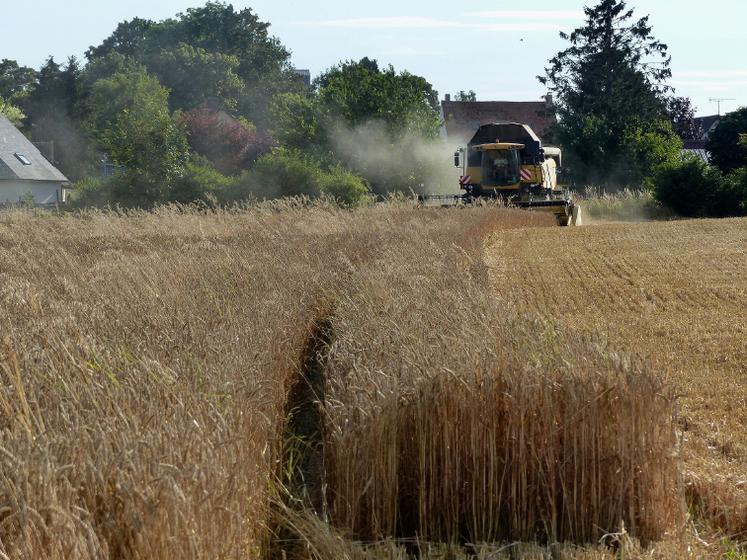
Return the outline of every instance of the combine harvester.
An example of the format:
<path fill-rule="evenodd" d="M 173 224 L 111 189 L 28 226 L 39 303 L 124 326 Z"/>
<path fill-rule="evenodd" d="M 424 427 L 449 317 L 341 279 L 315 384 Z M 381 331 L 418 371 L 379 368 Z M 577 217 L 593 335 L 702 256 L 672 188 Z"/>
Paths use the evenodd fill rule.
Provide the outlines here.
<path fill-rule="evenodd" d="M 540 140 L 528 125 L 516 123 L 495 123 L 481 126 L 465 149 L 461 148 L 455 155 L 455 166 L 463 169 L 459 187 L 466 192 L 460 195 L 420 195 L 418 199 L 420 204 L 426 205 L 432 201 L 443 206 L 447 206 L 472 203 L 479 199 L 499 199 L 514 207 L 555 214 L 559 226 L 580 225 L 579 208 L 558 186 L 557 170 L 561 163 L 561 152 L 559 148 L 543 147 Z"/>

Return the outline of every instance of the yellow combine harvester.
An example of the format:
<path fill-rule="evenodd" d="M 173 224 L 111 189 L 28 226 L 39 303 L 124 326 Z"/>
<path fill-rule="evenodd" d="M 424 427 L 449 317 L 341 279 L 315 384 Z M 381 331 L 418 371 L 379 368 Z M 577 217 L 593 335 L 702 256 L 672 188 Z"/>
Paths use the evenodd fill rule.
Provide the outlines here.
<path fill-rule="evenodd" d="M 421 202 L 434 199 L 471 202 L 479 198 L 500 199 L 516 207 L 555 214 L 559 226 L 577 225 L 579 216 L 579 208 L 558 186 L 557 169 L 561 164 L 561 152 L 559 148 L 543 147 L 540 140 L 528 125 L 516 123 L 494 123 L 481 126 L 465 149 L 461 148 L 455 155 L 455 166 L 463 168 L 459 186 L 466 194 L 453 196 L 428 195 L 420 197 Z"/>

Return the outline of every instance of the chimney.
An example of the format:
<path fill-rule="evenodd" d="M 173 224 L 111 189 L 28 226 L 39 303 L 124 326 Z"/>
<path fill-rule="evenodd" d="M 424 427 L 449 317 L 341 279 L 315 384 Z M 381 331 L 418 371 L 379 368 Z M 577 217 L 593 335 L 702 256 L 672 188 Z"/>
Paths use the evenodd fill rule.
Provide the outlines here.
<path fill-rule="evenodd" d="M 545 101 L 546 109 L 551 109 L 554 107 L 554 103 L 553 96 L 550 92 L 545 96 L 544 97 Z"/>
<path fill-rule="evenodd" d="M 446 95 L 445 93 L 445 101 L 449 102 L 450 100 L 451 102 L 451 94 L 447 93 Z"/>

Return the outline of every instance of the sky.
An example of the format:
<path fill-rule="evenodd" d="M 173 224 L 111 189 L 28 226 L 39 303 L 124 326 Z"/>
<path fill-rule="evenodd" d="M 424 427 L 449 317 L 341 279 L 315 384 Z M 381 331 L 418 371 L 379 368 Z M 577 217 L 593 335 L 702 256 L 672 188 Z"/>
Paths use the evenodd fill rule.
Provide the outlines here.
<path fill-rule="evenodd" d="M 234 0 L 235 8 L 251 7 L 263 21 L 271 22 L 271 32 L 291 51 L 294 67 L 310 69 L 314 76 L 342 60 L 359 59 L 365 56 L 427 78 L 441 95 L 474 89 L 479 100 L 539 100 L 546 92 L 537 80 L 550 58 L 568 44 L 558 37 L 559 30 L 571 31 L 583 22 L 583 8 L 596 0 L 534 0 L 527 4 L 500 0 L 471 0 L 467 2 L 383 0 L 364 2 L 345 0 L 317 0 L 313 2 L 279 0 Z M 691 97 L 698 115 L 716 114 L 718 107 L 711 99 L 723 98 L 721 113 L 747 105 L 747 32 L 747 0 L 627 0 L 638 16 L 649 15 L 654 35 L 669 46 L 674 76 L 670 83 L 679 95 Z M 58 62 L 73 54 L 81 59 L 89 45 L 98 45 L 122 21 L 137 17 L 160 20 L 204 3 L 198 0 L 32 0 L 19 9 L 11 9 L 11 0 L 0 0 L 3 9 L 0 21 L 0 59 L 9 58 L 36 69 L 52 54 Z"/>

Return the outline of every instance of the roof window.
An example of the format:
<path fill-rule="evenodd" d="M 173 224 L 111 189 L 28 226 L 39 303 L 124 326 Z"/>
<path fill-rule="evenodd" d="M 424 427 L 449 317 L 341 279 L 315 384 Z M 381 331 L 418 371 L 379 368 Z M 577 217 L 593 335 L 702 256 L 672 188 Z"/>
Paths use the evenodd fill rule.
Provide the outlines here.
<path fill-rule="evenodd" d="M 15 157 L 24 165 L 28 166 L 32 164 L 30 160 L 23 154 L 19 153 L 14 153 Z"/>

